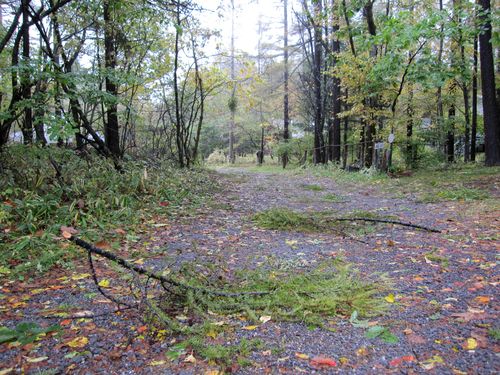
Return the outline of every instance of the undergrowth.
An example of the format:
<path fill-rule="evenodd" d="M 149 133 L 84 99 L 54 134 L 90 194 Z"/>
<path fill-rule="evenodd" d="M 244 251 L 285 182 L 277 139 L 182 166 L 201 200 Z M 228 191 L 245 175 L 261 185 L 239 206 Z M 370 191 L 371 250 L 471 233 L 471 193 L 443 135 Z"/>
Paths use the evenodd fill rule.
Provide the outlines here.
<path fill-rule="evenodd" d="M 169 215 L 176 211 L 184 211 L 205 199 L 213 185 L 207 182 L 207 174 L 199 170 L 181 171 L 166 162 L 149 163 L 131 160 L 122 162 L 123 172 L 117 171 L 112 162 L 91 154 L 77 156 L 72 150 L 50 147 L 46 148 L 16 145 L 4 149 L 0 155 L 0 240 L 2 250 L 0 254 L 0 274 L 20 276 L 25 273 L 35 271 L 42 272 L 57 264 L 66 265 L 71 258 L 71 249 L 63 247 L 55 239 L 61 225 L 73 226 L 91 240 L 117 237 L 116 229 L 124 230 L 132 240 L 134 227 L 157 215 Z"/>

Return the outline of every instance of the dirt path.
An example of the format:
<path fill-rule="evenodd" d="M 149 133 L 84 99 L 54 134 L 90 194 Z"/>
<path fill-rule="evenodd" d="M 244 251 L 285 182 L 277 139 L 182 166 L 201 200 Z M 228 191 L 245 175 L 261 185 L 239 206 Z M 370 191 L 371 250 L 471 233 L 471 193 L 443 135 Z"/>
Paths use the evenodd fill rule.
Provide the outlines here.
<path fill-rule="evenodd" d="M 272 257 L 297 268 L 310 267 L 332 257 L 342 257 L 368 276 L 385 272 L 392 280 L 395 299 L 388 314 L 376 320 L 387 327 L 399 338 L 399 344 L 388 344 L 379 339 L 367 339 L 363 329 L 354 327 L 345 319 L 336 320 L 334 330 L 310 329 L 303 324 L 268 322 L 248 331 L 236 328 L 232 340 L 259 338 L 263 347 L 249 355 L 251 366 L 234 368 L 238 374 L 287 373 L 292 374 L 322 372 L 369 373 L 494 373 L 500 371 L 498 336 L 498 274 L 497 270 L 498 238 L 498 212 L 480 216 L 470 210 L 470 203 L 422 204 L 395 191 L 380 192 L 377 186 L 356 186 L 337 183 L 331 179 L 302 175 L 259 173 L 241 169 L 230 168 L 217 170 L 225 189 L 210 203 L 174 222 L 156 223 L 154 232 L 142 235 L 140 241 L 147 245 L 150 257 L 143 264 L 159 271 L 186 261 L 207 261 L 239 268 L 258 264 Z M 126 312 L 93 320 L 63 319 L 66 331 L 62 337 L 44 340 L 42 345 L 22 349 L 0 346 L 0 368 L 25 369 L 28 374 L 42 369 L 54 369 L 55 373 L 69 372 L 84 373 L 204 373 L 214 367 L 199 360 L 195 363 L 165 361 L 164 352 L 174 343 L 148 341 L 136 313 Z M 98 295 L 89 277 L 75 278 L 75 272 L 88 272 L 83 264 L 70 274 L 57 269 L 49 279 L 34 286 L 26 283 L 10 283 L 3 287 L 4 302 L 2 325 L 9 325 L 27 316 L 44 325 L 48 306 L 67 304 L 80 311 L 102 312 L 114 307 Z M 287 208 L 299 211 L 326 211 L 339 215 L 355 212 L 395 216 L 400 220 L 442 229 L 441 234 L 388 225 L 369 226 L 361 242 L 328 233 L 282 232 L 257 228 L 250 218 L 253 214 L 273 207 Z M 324 370 L 314 366 L 306 357 L 322 356 L 334 359 L 338 365 Z M 88 345 L 72 347 L 65 344 L 65 337 L 88 337 Z M 12 303 L 22 302 L 27 289 L 44 289 L 13 309 Z M 26 358 L 48 358 L 37 363 L 28 363 Z"/>

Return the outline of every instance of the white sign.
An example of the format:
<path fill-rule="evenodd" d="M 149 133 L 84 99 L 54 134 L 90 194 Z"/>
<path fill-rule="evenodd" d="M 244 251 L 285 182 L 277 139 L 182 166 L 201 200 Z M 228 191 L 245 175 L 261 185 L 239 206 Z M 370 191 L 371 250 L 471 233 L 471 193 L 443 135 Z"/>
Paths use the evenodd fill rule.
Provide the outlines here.
<path fill-rule="evenodd" d="M 392 133 L 390 134 L 389 134 L 388 138 L 388 142 L 391 143 L 393 143 L 395 139 L 395 135 Z"/>
<path fill-rule="evenodd" d="M 376 142 L 375 145 L 375 150 L 379 150 L 384 148 L 384 142 Z"/>

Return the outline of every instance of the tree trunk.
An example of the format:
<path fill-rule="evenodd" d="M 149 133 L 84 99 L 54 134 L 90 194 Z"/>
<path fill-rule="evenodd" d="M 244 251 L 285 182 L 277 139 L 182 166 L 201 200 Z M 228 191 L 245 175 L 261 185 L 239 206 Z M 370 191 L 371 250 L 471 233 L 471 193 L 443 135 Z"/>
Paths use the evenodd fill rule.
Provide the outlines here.
<path fill-rule="evenodd" d="M 331 141 L 331 161 L 340 162 L 341 152 L 341 120 L 339 116 L 341 109 L 341 94 L 340 79 L 337 77 L 333 77 L 332 99 L 333 119 L 332 128 L 329 130 L 332 132 Z M 331 51 L 333 55 L 333 67 L 336 65 L 337 59 L 335 54 L 340 53 L 340 44 L 338 36 L 339 24 L 336 14 L 331 17 L 333 22 L 332 29 L 332 46 Z M 331 5 L 332 11 L 334 7 L 334 1 L 332 0 Z"/>
<path fill-rule="evenodd" d="M 288 61 L 289 57 L 288 44 L 288 0 L 284 0 L 284 35 L 283 33 L 284 41 L 284 95 L 283 99 L 284 111 L 284 128 L 283 137 L 285 144 L 290 139 L 289 126 L 289 72 Z M 285 152 L 282 157 L 282 162 L 283 168 L 286 168 L 288 161 L 288 152 Z"/>
<path fill-rule="evenodd" d="M 447 135 L 447 159 L 449 163 L 454 162 L 454 144 L 455 140 L 454 138 L 455 116 L 455 105 L 451 104 L 449 108 L 448 116 L 449 122 L 449 129 Z"/>
<path fill-rule="evenodd" d="M 476 157 L 476 144 L 477 122 L 477 94 L 478 88 L 477 84 L 478 66 L 478 37 L 476 36 L 474 37 L 473 58 L 473 65 L 472 88 L 472 113 L 471 136 L 471 151 L 470 155 L 471 161 L 475 161 Z"/>
<path fill-rule="evenodd" d="M 117 109 L 118 89 L 115 79 L 112 75 L 116 68 L 116 56 L 114 24 L 112 14 L 115 0 L 105 0 L 103 4 L 104 22 L 104 37 L 105 59 L 106 76 L 105 80 L 106 92 L 112 98 L 112 102 L 107 104 L 107 112 L 106 110 L 107 119 L 104 131 L 106 145 L 113 156 L 117 157 L 121 156 L 119 137 L 119 126 Z"/>
<path fill-rule="evenodd" d="M 234 4 L 234 0 L 231 0 L 231 11 L 232 9 L 231 18 L 231 79 L 232 89 L 230 103 L 230 114 L 231 112 L 229 135 L 229 159 L 230 163 L 235 164 L 234 137 L 235 120 L 236 102 L 235 94 L 236 89 L 235 76 L 235 57 L 234 34 L 234 22 L 235 14 L 234 16 L 235 9 Z"/>
<path fill-rule="evenodd" d="M 409 95 L 407 107 L 406 111 L 408 116 L 407 121 L 406 131 L 407 135 L 406 150 L 406 167 L 409 169 L 414 166 L 416 157 L 415 152 L 415 147 L 413 143 L 413 118 L 414 114 L 413 101 L 413 85 L 409 83 Z"/>
<path fill-rule="evenodd" d="M 314 24 L 314 65 L 313 69 L 314 89 L 314 114 L 314 147 L 313 160 L 314 164 L 325 163 L 323 125 L 322 74 L 323 57 L 322 44 L 322 28 L 320 22 L 322 15 L 322 2 L 319 0 L 315 0 L 314 5 L 314 15 L 315 19 Z"/>
<path fill-rule="evenodd" d="M 491 22 L 489 21 L 490 11 L 490 0 L 478 0 L 478 4 L 482 7 L 483 12 L 479 17 L 482 22 L 482 26 L 483 32 L 479 35 L 481 74 L 484 121 L 485 145 L 485 164 L 488 166 L 500 165 L 500 122 L 498 104 L 496 99 L 495 78 L 492 44 L 491 43 L 492 33 Z"/>
<path fill-rule="evenodd" d="M 23 144 L 31 144 L 33 141 L 33 122 L 31 98 L 31 88 L 30 75 L 28 66 L 30 58 L 30 46 L 29 23 L 29 14 L 30 0 L 22 0 L 21 4 L 22 8 L 22 39 L 23 37 L 22 47 L 23 65 L 24 67 L 21 73 L 21 93 L 22 97 L 26 102 L 24 105 L 24 116 L 22 124 Z"/>
<path fill-rule="evenodd" d="M 174 87 L 175 113 L 176 144 L 177 145 L 178 161 L 180 167 L 184 169 L 185 165 L 184 144 L 182 140 L 182 135 L 181 112 L 179 95 L 178 74 L 179 53 L 180 23 L 180 5 L 178 2 L 176 12 L 176 25 L 174 52 L 174 69 L 173 73 Z"/>

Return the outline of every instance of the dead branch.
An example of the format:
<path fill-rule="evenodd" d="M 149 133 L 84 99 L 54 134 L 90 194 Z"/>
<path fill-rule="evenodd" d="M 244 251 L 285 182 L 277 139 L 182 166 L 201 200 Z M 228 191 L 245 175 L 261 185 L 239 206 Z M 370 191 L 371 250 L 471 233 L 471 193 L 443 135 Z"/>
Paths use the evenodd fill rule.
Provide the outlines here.
<path fill-rule="evenodd" d="M 159 280 L 162 284 L 169 284 L 182 289 L 223 297 L 237 297 L 253 295 L 254 296 L 267 295 L 271 292 L 262 292 L 258 291 L 252 292 L 235 292 L 237 293 L 216 291 L 194 286 L 188 285 L 172 278 L 157 274 L 150 270 L 135 264 L 129 262 L 123 258 L 115 254 L 95 246 L 81 239 L 74 236 L 70 236 L 69 240 L 88 251 L 89 254 L 97 254 L 118 264 L 121 266 L 138 274 L 147 276 L 152 279 Z M 125 303 L 119 303 L 123 305 Z"/>
<path fill-rule="evenodd" d="M 419 229 L 435 233 L 441 233 L 441 230 L 420 225 L 399 221 L 395 220 L 383 219 L 370 218 L 352 217 L 353 218 L 345 217 L 341 217 L 337 218 L 327 218 L 327 220 L 332 222 L 339 221 L 361 221 L 392 224 L 403 226 Z"/>

